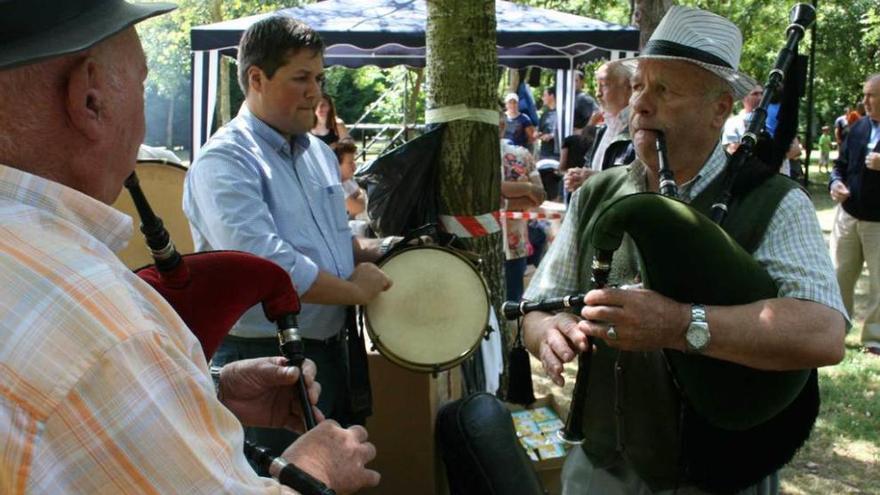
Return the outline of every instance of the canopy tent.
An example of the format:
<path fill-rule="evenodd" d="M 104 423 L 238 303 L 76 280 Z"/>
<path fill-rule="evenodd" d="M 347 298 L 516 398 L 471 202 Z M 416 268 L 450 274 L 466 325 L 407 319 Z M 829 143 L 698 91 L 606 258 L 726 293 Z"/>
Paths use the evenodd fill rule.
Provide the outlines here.
<path fill-rule="evenodd" d="M 405 65 L 420 67 L 425 65 L 425 31 L 427 12 L 424 0 L 327 0 L 319 3 L 192 28 L 191 43 L 193 54 L 193 158 L 206 140 L 212 127 L 215 107 L 219 56 L 223 54 L 234 56 L 242 33 L 252 24 L 271 15 L 289 16 L 302 20 L 320 33 L 325 43 L 325 63 L 353 68 L 371 65 L 382 67 Z M 573 70 L 577 65 L 599 59 L 616 59 L 634 55 L 638 47 L 638 30 L 633 27 L 622 26 L 584 17 L 497 0 L 496 7 L 498 57 L 501 65 L 512 68 L 535 67 L 557 69 L 557 97 L 559 128 L 564 136 L 570 133 L 574 105 Z"/>

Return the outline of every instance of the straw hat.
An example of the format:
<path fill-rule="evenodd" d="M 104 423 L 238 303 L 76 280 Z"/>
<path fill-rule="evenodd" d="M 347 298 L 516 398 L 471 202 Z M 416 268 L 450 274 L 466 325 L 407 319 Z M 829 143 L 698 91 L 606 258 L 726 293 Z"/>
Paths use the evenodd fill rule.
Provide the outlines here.
<path fill-rule="evenodd" d="M 637 57 L 623 60 L 629 66 L 635 66 L 640 59 L 680 60 L 695 64 L 725 80 L 732 89 L 735 99 L 740 99 L 747 95 L 757 83 L 750 77 L 738 71 L 742 48 L 742 35 L 737 26 L 727 19 L 711 12 L 689 7 L 673 6 L 668 11 L 659 24 L 642 51 Z"/>

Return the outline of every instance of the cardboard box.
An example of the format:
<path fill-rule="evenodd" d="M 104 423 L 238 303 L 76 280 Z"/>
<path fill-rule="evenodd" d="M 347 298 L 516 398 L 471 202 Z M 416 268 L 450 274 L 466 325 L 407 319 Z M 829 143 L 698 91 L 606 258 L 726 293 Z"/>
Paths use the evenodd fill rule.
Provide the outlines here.
<path fill-rule="evenodd" d="M 550 495 L 557 495 L 561 494 L 561 472 L 566 456 L 540 460 L 533 460 L 532 464 L 540 479 L 546 493 Z M 539 398 L 527 408 L 514 404 L 505 404 L 511 412 L 522 411 L 528 409 L 536 409 L 542 407 L 548 407 L 554 411 L 564 424 L 566 417 L 560 413 L 560 409 L 552 395 Z M 566 446 L 570 449 L 573 446 Z"/>
<path fill-rule="evenodd" d="M 377 447 L 377 457 L 369 466 L 381 473 L 382 479 L 379 486 L 359 493 L 375 495 L 417 494 L 422 495 L 444 495 L 449 493 L 445 470 L 434 439 L 434 428 L 437 411 L 443 404 L 461 397 L 461 385 L 459 367 L 440 373 L 435 377 L 430 374 L 408 371 L 375 352 L 370 352 L 368 358 L 373 395 L 373 415 L 366 421 L 370 440 Z"/>

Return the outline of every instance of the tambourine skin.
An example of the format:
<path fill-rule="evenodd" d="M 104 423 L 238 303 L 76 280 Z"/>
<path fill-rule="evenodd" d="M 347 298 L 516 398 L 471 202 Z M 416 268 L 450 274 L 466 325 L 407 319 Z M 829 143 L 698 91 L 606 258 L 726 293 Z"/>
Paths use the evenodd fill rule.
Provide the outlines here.
<path fill-rule="evenodd" d="M 451 249 L 435 246 L 416 246 L 393 253 L 380 263 L 380 267 L 394 282 L 392 287 L 363 308 L 366 328 L 372 342 L 380 354 L 402 367 L 418 372 L 437 372 L 451 368 L 462 362 L 476 350 L 487 329 L 490 306 L 489 292 L 483 278 L 466 257 Z"/>

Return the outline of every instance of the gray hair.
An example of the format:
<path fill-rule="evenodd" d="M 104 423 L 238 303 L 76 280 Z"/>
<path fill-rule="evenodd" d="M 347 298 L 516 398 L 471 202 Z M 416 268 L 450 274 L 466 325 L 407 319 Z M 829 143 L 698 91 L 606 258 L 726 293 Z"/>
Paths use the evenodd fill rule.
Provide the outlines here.
<path fill-rule="evenodd" d="M 633 69 L 620 61 L 610 61 L 603 64 L 600 69 L 604 67 L 610 77 L 619 82 L 624 82 L 629 83 L 633 73 Z"/>

